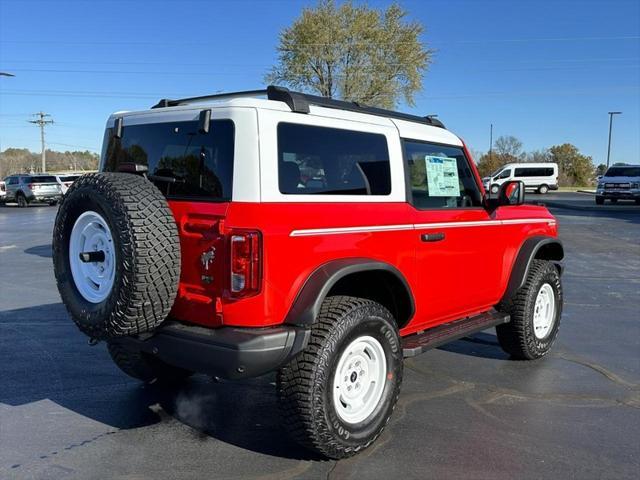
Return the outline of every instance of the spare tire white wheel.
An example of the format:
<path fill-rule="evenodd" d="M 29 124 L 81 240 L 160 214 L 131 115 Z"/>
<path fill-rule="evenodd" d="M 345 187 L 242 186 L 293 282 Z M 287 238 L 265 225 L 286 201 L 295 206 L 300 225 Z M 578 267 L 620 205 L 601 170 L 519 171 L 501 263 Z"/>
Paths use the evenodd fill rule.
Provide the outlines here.
<path fill-rule="evenodd" d="M 54 272 L 61 297 L 71 317 L 82 332 L 95 340 L 105 340 L 152 331 L 164 321 L 173 305 L 177 293 L 180 271 L 180 248 L 177 226 L 165 198 L 155 186 L 143 177 L 126 173 L 99 173 L 82 176 L 68 190 L 57 213 L 53 238 L 53 252 Z"/>

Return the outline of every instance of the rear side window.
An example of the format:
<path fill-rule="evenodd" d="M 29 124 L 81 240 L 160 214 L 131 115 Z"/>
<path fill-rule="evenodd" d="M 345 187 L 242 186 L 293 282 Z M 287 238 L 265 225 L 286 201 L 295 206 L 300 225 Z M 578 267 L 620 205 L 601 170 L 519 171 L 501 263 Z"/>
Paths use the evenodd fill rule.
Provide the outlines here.
<path fill-rule="evenodd" d="M 389 195 L 391 191 L 389 152 L 385 135 L 331 128 L 285 123 L 279 123 L 278 128 L 278 157 L 279 191 L 284 194 L 360 195 Z"/>
<path fill-rule="evenodd" d="M 551 167 L 526 167 L 522 168 L 516 168 L 514 177 L 546 177 L 554 175 L 554 169 Z"/>
<path fill-rule="evenodd" d="M 135 164 L 147 166 L 149 177 L 168 198 L 177 199 L 193 199 L 217 201 L 231 201 L 232 191 L 234 148 L 234 123 L 230 120 L 212 120 L 208 134 L 200 132 L 198 121 L 149 124 L 124 126 L 122 138 L 110 137 L 106 153 L 105 171 L 126 171 L 128 166 Z"/>
<path fill-rule="evenodd" d="M 412 204 L 419 209 L 462 208 L 478 207 L 482 206 L 482 197 L 469 163 L 461 148 L 405 139 L 403 141 L 405 156 L 409 165 Z"/>
<path fill-rule="evenodd" d="M 25 183 L 31 183 L 35 184 L 44 183 L 57 183 L 57 181 L 56 177 L 52 176 L 35 176 L 33 177 L 25 177 L 24 182 Z"/>

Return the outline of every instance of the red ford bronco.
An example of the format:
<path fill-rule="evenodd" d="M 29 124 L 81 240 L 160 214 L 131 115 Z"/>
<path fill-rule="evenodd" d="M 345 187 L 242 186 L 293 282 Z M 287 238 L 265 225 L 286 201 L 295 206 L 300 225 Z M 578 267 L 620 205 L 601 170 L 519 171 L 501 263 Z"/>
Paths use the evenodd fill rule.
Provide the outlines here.
<path fill-rule="evenodd" d="M 334 459 L 350 456 L 372 444 L 388 422 L 399 395 L 404 358 L 495 325 L 500 346 L 515 359 L 538 359 L 546 354 L 557 336 L 562 308 L 561 276 L 563 253 L 554 217 L 543 207 L 523 204 L 524 185 L 516 180 L 503 184 L 495 199 L 484 192 L 480 177 L 463 142 L 432 117 L 421 117 L 293 92 L 273 85 L 265 90 L 161 101 L 148 111 L 115 113 L 108 119 L 99 173 L 82 176 L 70 188 L 58 210 L 53 239 L 55 273 L 60 294 L 74 322 L 93 341 L 104 340 L 115 363 L 126 373 L 143 381 L 180 379 L 196 372 L 233 380 L 277 371 L 277 391 L 291 435 L 309 448 Z"/>

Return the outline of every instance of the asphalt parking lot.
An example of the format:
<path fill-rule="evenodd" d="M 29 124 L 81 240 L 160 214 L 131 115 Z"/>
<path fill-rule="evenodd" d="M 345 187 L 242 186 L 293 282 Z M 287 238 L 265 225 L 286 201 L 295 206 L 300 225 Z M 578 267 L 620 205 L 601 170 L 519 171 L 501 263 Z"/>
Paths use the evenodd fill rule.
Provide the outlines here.
<path fill-rule="evenodd" d="M 323 478 L 486 479 L 591 478 L 636 479 L 640 468 L 640 207 L 626 211 L 555 209 L 566 251 L 565 306 L 559 338 L 551 355 L 538 362 L 511 362 L 498 346 L 493 331 L 480 333 L 407 361 L 402 396 L 390 424 L 375 446 L 353 458 L 338 462 L 316 459 L 287 440 L 277 413 L 272 376 L 232 383 L 218 383 L 199 375 L 173 391 L 142 385 L 124 375 L 111 362 L 103 344 L 91 348 L 69 319 L 56 291 L 51 264 L 50 238 L 56 207 L 34 206 L 26 209 L 0 206 L 0 479 L 208 478 L 225 479 L 310 479 Z"/>

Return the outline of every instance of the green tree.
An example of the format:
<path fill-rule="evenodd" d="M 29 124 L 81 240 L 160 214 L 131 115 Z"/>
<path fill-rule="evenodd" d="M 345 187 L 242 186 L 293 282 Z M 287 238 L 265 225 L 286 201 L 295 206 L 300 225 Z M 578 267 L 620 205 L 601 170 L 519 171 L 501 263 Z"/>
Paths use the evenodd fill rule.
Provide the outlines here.
<path fill-rule="evenodd" d="M 265 78 L 267 83 L 284 84 L 294 89 L 318 94 L 326 97 L 343 99 L 386 108 L 394 108 L 402 97 L 409 105 L 414 105 L 414 94 L 422 88 L 423 76 L 431 60 L 432 51 L 424 47 L 418 38 L 424 29 L 420 23 L 406 21 L 407 13 L 398 4 L 393 4 L 383 11 L 372 9 L 364 5 L 355 5 L 349 0 L 336 7 L 334 0 L 320 0 L 316 7 L 304 9 L 300 17 L 289 27 L 282 31 L 278 48 L 278 63 Z"/>
<path fill-rule="evenodd" d="M 549 149 L 552 161 L 558 164 L 559 170 L 559 184 L 563 186 L 585 186 L 589 185 L 593 182 L 594 172 L 593 162 L 591 157 L 581 154 L 576 146 L 566 143 L 565 144 L 554 146 Z"/>
<path fill-rule="evenodd" d="M 522 161 L 525 157 L 522 151 L 522 142 L 514 136 L 500 136 L 495 140 L 492 152 L 482 155 L 477 162 L 478 169 L 481 176 L 488 176 L 502 166 L 508 163 L 512 163 Z"/>
<path fill-rule="evenodd" d="M 595 175 L 598 176 L 602 176 L 606 172 L 607 168 L 606 164 L 599 164 L 596 168 Z"/>
<path fill-rule="evenodd" d="M 496 153 L 504 158 L 509 158 L 514 160 L 512 161 L 517 161 L 523 159 L 523 154 L 522 149 L 523 145 L 521 141 L 517 138 L 513 136 L 509 135 L 510 136 L 501 136 L 497 138 L 494 144 L 494 149 Z"/>

